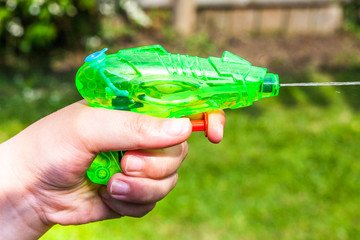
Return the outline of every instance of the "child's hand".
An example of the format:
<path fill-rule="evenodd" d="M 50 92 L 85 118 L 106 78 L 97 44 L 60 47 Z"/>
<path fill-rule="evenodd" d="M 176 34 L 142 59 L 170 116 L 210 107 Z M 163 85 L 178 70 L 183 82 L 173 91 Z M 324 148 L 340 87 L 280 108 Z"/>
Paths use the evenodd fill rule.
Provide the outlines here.
<path fill-rule="evenodd" d="M 1 191 L 0 200 L 0 231 L 6 238 L 29 239 L 39 237 L 49 228 L 56 223 L 65 225 L 85 223 L 124 216 L 140 217 L 152 210 L 156 202 L 164 198 L 175 185 L 177 180 L 177 170 L 187 153 L 187 147 L 186 139 L 191 135 L 191 125 L 189 119 L 161 119 L 130 112 L 110 110 L 90 107 L 83 101 L 71 105 L 38 121 L 8 141 L 0 145 L 0 187 Z M 108 187 L 95 184 L 89 181 L 86 176 L 86 172 L 95 156 L 100 152 L 114 151 L 129 150 L 122 159 L 121 166 L 124 172 L 116 174 L 109 180 Z M 209 113 L 209 139 L 215 143 L 221 140 L 225 118 L 223 111 Z"/>

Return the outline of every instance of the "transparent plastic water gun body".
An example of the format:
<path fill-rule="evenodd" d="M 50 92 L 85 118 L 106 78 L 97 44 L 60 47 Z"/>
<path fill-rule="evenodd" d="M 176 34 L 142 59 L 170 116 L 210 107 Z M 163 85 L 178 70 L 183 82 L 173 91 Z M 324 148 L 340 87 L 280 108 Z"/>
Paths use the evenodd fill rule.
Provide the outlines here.
<path fill-rule="evenodd" d="M 222 58 L 212 57 L 204 58 L 168 53 L 161 45 L 152 46 L 121 50 L 115 54 L 105 55 L 106 48 L 89 56 L 85 59 L 85 63 L 79 70 L 76 77 L 76 85 L 81 95 L 88 101 L 91 106 L 112 109 L 133 111 L 158 117 L 179 117 L 208 111 L 216 109 L 237 108 L 251 105 L 255 101 L 266 97 L 277 96 L 279 89 L 279 80 L 277 74 L 267 73 L 267 69 L 254 66 L 237 56 L 229 52 L 224 52 Z M 108 152 L 97 155 L 87 173 L 88 177 L 95 183 L 106 184 L 110 177 L 121 170 L 119 161 L 123 152 Z"/>

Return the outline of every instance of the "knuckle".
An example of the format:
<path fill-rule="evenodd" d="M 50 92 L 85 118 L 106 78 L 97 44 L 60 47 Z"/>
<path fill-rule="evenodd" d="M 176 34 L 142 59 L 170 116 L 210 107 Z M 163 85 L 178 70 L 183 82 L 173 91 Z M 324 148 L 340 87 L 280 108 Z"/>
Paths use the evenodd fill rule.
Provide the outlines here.
<path fill-rule="evenodd" d="M 126 216 L 138 218 L 142 217 L 149 213 L 155 206 L 156 205 L 155 203 L 143 204 L 130 203 L 116 200 L 112 203 L 112 207 L 114 211 L 115 212 L 121 216 Z"/>
<path fill-rule="evenodd" d="M 89 121 L 89 119 L 93 119 L 91 112 L 92 109 L 86 108 L 82 109 L 81 109 L 77 112 L 76 112 L 72 118 L 72 124 L 70 127 L 70 131 L 72 130 L 74 133 L 75 138 L 73 139 L 77 139 L 81 144 L 81 146 L 85 146 L 89 149 L 93 150 L 97 148 L 95 147 L 94 142 L 94 138 L 93 129 L 88 126 L 90 126 Z"/>
<path fill-rule="evenodd" d="M 144 142 L 144 137 L 148 135 L 152 132 L 148 131 L 150 130 L 154 131 L 154 128 L 153 128 L 151 119 L 147 116 L 142 114 L 136 114 L 136 116 L 132 119 L 133 120 L 128 122 L 130 131 L 132 134 L 132 138 L 136 138 L 138 140 L 135 142 L 140 142 L 138 143 Z"/>
<path fill-rule="evenodd" d="M 163 157 L 159 157 L 161 158 L 156 157 L 150 158 L 148 164 L 152 167 L 147 168 L 147 173 L 148 177 L 155 179 L 161 179 L 170 176 L 176 172 L 181 165 L 181 164 L 184 160 L 188 152 L 188 146 L 187 142 L 184 142 L 180 144 L 168 149 L 164 149 L 160 151 L 162 151 Z"/>
<path fill-rule="evenodd" d="M 188 153 L 189 147 L 187 142 L 186 141 L 182 143 L 182 152 L 183 160 L 184 160 Z"/>
<path fill-rule="evenodd" d="M 150 204 L 147 204 L 142 206 L 138 208 L 138 210 L 134 212 L 131 216 L 131 217 L 140 218 L 146 215 L 151 211 L 153 210 L 156 204 L 154 203 Z"/>
<path fill-rule="evenodd" d="M 174 189 L 177 183 L 178 179 L 178 173 L 175 173 L 173 178 L 172 181 L 171 190 Z"/>
<path fill-rule="evenodd" d="M 144 192 L 141 197 L 139 195 L 139 198 L 140 202 L 150 204 L 148 203 L 153 203 L 159 201 L 165 197 L 175 186 L 176 184 L 177 178 L 174 173 L 174 175 L 167 179 L 161 180 L 154 185 L 149 188 L 147 188 Z"/>
<path fill-rule="evenodd" d="M 175 173 L 167 180 L 159 190 L 159 194 L 157 198 L 157 201 L 159 201 L 165 197 L 167 195 L 168 195 L 171 190 L 176 186 L 177 180 L 177 173 Z"/>
<path fill-rule="evenodd" d="M 138 114 L 137 114 L 133 120 L 133 121 L 130 122 L 130 127 L 135 134 L 144 134 L 146 131 L 146 127 L 144 125 L 145 122 L 147 122 L 144 115 Z"/>
<path fill-rule="evenodd" d="M 162 164 L 157 161 L 159 159 L 157 158 L 153 158 L 151 163 L 152 167 L 150 168 L 149 169 L 148 176 L 154 179 L 160 179 L 167 176 L 168 168 L 169 168 L 168 165 L 170 164 Z"/>

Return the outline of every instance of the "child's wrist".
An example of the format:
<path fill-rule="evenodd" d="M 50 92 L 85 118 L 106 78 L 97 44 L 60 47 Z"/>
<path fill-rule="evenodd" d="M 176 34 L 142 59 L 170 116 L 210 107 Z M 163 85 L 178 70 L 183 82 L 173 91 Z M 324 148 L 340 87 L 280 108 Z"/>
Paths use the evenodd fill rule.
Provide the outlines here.
<path fill-rule="evenodd" d="M 37 211 L 32 207 L 30 201 L 29 203 L 28 197 L 19 192 L 15 193 L 6 193 L 2 195 L 0 202 L 0 230 L 1 234 L 4 239 L 37 239 L 47 231 L 51 226 L 47 226 L 40 218 Z"/>
<path fill-rule="evenodd" d="M 0 159 L 0 163 L 4 163 L 0 172 L 0 196 L 0 229 L 1 235 L 3 239 L 37 239 L 47 231 L 51 226 L 46 224 L 40 215 L 40 209 L 37 209 L 37 199 L 31 191 L 31 186 L 26 185 L 26 183 L 21 183 L 15 176 L 14 169 L 4 162 L 10 163 L 14 160 L 6 149 L 5 144 L 0 144 L 0 151 L 3 155 L 0 158 L 7 158 L 5 159 Z"/>

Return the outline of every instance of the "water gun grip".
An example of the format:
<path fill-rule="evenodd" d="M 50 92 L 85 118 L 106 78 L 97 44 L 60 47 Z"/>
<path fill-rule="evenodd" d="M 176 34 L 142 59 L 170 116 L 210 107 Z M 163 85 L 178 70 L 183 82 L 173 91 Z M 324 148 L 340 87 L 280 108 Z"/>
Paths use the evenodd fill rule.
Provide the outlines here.
<path fill-rule="evenodd" d="M 123 172 L 121 168 L 121 160 L 124 155 L 127 151 L 119 151 L 117 152 L 102 152 L 96 156 L 88 171 L 87 170 L 87 175 L 90 180 L 95 183 L 106 185 L 111 177 L 113 175 L 120 172 Z M 203 119 L 197 120 L 191 120 L 192 127 L 192 131 L 204 131 L 206 137 L 208 134 L 208 113 L 203 113 Z"/>

